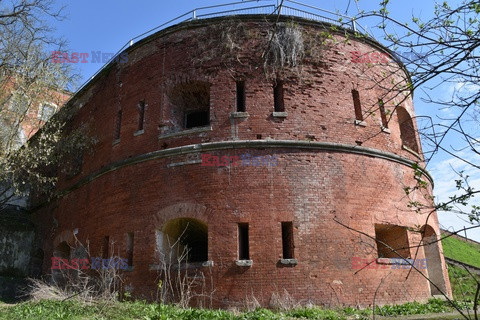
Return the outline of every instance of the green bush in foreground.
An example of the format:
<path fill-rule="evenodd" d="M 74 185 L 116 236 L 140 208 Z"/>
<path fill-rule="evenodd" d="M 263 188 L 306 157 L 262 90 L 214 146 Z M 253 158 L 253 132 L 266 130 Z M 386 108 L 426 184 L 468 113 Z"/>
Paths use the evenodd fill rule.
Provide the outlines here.
<path fill-rule="evenodd" d="M 437 299 L 431 299 L 427 304 L 423 304 L 416 302 L 406 303 L 401 305 L 385 306 L 376 308 L 376 314 L 384 316 L 389 316 L 408 315 L 417 314 L 438 313 L 442 313 L 452 311 L 452 308 L 445 302 L 441 300 Z"/>
<path fill-rule="evenodd" d="M 322 319 L 329 320 L 352 319 L 368 319 L 372 313 L 371 309 L 360 310 L 350 307 L 341 309 L 329 310 L 318 308 L 301 308 L 283 312 L 260 309 L 248 312 L 232 312 L 221 310 L 197 309 L 190 308 L 184 309 L 173 306 L 142 302 L 106 303 L 85 304 L 72 300 L 62 302 L 45 300 L 38 302 L 26 302 L 11 306 L 0 306 L 0 320 L 20 319 L 24 320 L 51 319 L 85 320 L 90 319 L 131 319 L 154 320 L 172 319 L 191 320 L 213 319 L 254 320 L 299 319 Z M 387 306 L 376 308 L 376 314 L 388 316 L 448 312 L 452 310 L 447 303 L 440 300 L 430 300 L 426 305 L 414 302 L 396 306 Z"/>

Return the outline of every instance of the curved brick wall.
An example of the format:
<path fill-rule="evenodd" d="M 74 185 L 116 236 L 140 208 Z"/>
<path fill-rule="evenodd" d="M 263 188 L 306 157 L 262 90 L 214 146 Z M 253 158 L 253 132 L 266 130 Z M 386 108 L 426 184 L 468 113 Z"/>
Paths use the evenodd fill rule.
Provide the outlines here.
<path fill-rule="evenodd" d="M 341 225 L 349 226 L 373 237 L 380 235 L 396 248 L 407 238 L 409 246 L 418 243 L 422 235 L 414 228 L 425 225 L 426 214 L 418 214 L 408 209 L 404 187 L 415 185 L 411 163 L 420 161 L 420 156 L 408 149 L 421 151 L 415 131 L 401 133 L 399 119 L 414 115 L 411 98 L 391 94 L 378 83 L 386 73 L 393 81 L 404 84 L 405 73 L 396 63 L 351 63 L 351 51 L 385 53 L 381 46 L 370 40 L 357 39 L 344 30 L 333 32 L 328 25 L 284 17 L 280 20 L 288 28 L 299 31 L 305 55 L 297 67 L 279 71 L 275 77 L 261 57 L 268 43 L 271 24 L 265 17 L 246 16 L 242 18 L 220 18 L 186 23 L 161 31 L 128 49 L 128 62 L 113 64 L 76 95 L 66 110 L 75 110 L 72 126 L 86 125 L 98 141 L 92 153 L 83 155 L 83 165 L 73 177 L 60 176 L 59 189 L 66 191 L 66 195 L 40 210 L 37 215 L 47 258 L 64 241 L 74 248 L 73 230 L 80 241 L 89 243 L 92 255 L 101 255 L 106 235 L 120 256 L 127 256 L 127 233 L 133 234 L 133 269 L 125 272 L 128 289 L 138 296 L 154 298 L 157 290 L 159 249 L 157 235 L 169 221 L 179 218 L 197 219 L 208 226 L 208 263 L 190 265 L 189 272 L 203 272 L 207 282 L 215 288 L 212 301 L 214 306 L 240 305 L 253 296 L 263 305 L 268 305 L 273 293 L 283 294 L 284 289 L 297 300 L 330 305 L 370 305 L 377 290 L 376 304 L 428 299 L 434 293 L 425 279 L 414 271 L 406 281 L 407 269 L 393 269 L 385 263 L 357 272 L 358 258 L 374 260 L 383 252 L 373 240 Z M 270 157 L 276 166 L 202 166 L 202 155 L 242 157 L 246 154 Z M 185 129 L 182 124 L 191 108 L 204 109 L 209 107 L 209 125 Z M 249 266 L 239 266 L 239 226 L 248 223 Z M 440 245 L 436 250 L 436 271 L 439 287 L 451 293 Z M 292 222 L 293 239 L 284 237 L 284 242 L 294 246 L 292 260 L 282 260 L 282 222 Z M 274 114 L 274 82 L 283 81 L 285 113 Z M 236 113 L 236 81 L 245 82 L 245 113 Z M 352 89 L 359 91 L 363 120 L 356 123 Z M 383 130 L 378 100 L 384 98 L 389 130 Z M 439 235 L 438 222 L 435 214 L 428 222 L 429 229 Z M 139 124 L 139 105 L 145 105 L 143 128 Z M 405 109 L 399 118 L 393 106 L 398 104 Z M 44 269 L 49 270 L 52 262 L 45 260 Z M 425 258 L 424 250 L 420 248 L 418 258 Z M 413 257 L 415 250 L 404 254 Z"/>

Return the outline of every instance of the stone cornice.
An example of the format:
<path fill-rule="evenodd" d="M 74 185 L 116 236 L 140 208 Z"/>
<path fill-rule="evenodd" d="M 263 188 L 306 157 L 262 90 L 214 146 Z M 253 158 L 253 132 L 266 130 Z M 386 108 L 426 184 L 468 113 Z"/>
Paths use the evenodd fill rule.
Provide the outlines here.
<path fill-rule="evenodd" d="M 128 166 L 152 160 L 166 158 L 183 155 L 221 150 L 266 148 L 281 149 L 297 149 L 321 151 L 355 154 L 383 159 L 401 164 L 410 167 L 414 166 L 416 162 L 397 155 L 395 154 L 371 148 L 354 145 L 326 142 L 301 141 L 293 140 L 237 140 L 233 141 L 210 142 L 183 146 L 160 150 L 136 156 L 109 164 L 101 169 L 90 174 L 71 186 L 63 190 L 60 194 L 63 196 L 77 189 L 106 174 Z M 429 180 L 433 188 L 433 180 L 430 174 L 424 169 L 420 169 L 425 177 Z"/>

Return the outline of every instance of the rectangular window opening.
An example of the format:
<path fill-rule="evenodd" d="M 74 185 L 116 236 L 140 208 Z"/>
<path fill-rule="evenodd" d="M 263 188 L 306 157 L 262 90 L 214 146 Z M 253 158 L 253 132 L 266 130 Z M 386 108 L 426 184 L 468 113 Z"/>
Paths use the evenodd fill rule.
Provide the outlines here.
<path fill-rule="evenodd" d="M 197 127 L 205 127 L 210 125 L 210 83 L 202 81 L 190 81 L 180 83 L 172 87 L 167 93 L 169 99 L 177 112 L 173 112 L 172 116 L 173 116 L 172 120 L 174 124 L 184 128 L 182 129 L 191 129 Z"/>
<path fill-rule="evenodd" d="M 364 120 L 363 117 L 362 110 L 361 106 L 359 93 L 357 90 L 353 89 L 352 91 L 352 95 L 354 104 L 355 115 L 355 119 L 359 121 L 363 121 Z"/>
<path fill-rule="evenodd" d="M 294 259 L 294 249 L 293 228 L 293 223 L 291 222 L 283 222 L 281 223 L 282 231 L 282 241 L 283 255 L 283 259 Z"/>
<path fill-rule="evenodd" d="M 410 258 L 410 253 L 407 229 L 405 227 L 393 225 L 387 225 L 375 224 L 375 237 L 377 246 L 378 256 L 380 258 L 400 258 L 398 254 L 400 254 L 402 258 Z"/>
<path fill-rule="evenodd" d="M 245 81 L 237 81 L 236 84 L 236 97 L 237 101 L 236 110 L 238 112 L 245 112 L 246 108 L 245 107 L 246 98 L 245 85 Z"/>
<path fill-rule="evenodd" d="M 103 240 L 102 254 L 102 258 L 106 259 L 109 258 L 109 236 L 105 236 Z"/>
<path fill-rule="evenodd" d="M 249 252 L 249 227 L 248 223 L 239 223 L 238 226 L 238 256 L 239 260 L 248 260 L 250 259 Z"/>
<path fill-rule="evenodd" d="M 380 99 L 378 102 L 379 106 L 380 113 L 381 117 L 382 125 L 384 128 L 388 128 L 388 121 L 387 116 L 386 114 L 383 100 Z"/>
<path fill-rule="evenodd" d="M 144 130 L 145 109 L 145 103 L 144 101 L 140 101 L 138 105 L 138 131 Z"/>
<path fill-rule="evenodd" d="M 133 266 L 133 257 L 134 239 L 134 234 L 133 232 L 129 232 L 128 234 L 127 232 L 126 251 L 127 257 L 126 257 L 128 261 L 128 265 L 129 267 Z"/>
<path fill-rule="evenodd" d="M 114 138 L 116 140 L 120 139 L 121 130 L 122 114 L 122 110 L 119 110 L 117 113 L 116 119 L 115 121 Z"/>
<path fill-rule="evenodd" d="M 277 81 L 274 86 L 274 111 L 277 112 L 283 112 L 285 111 L 284 100 L 284 94 L 283 81 Z"/>
<path fill-rule="evenodd" d="M 185 118 L 185 128 L 188 129 L 196 127 L 200 127 L 209 125 L 210 121 L 209 120 L 209 111 L 193 111 L 195 112 L 186 113 Z"/>

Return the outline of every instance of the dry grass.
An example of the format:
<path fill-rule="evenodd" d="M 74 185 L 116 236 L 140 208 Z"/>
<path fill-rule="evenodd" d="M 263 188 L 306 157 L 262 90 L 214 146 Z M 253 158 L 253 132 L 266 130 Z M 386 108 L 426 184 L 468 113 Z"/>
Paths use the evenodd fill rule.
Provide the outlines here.
<path fill-rule="evenodd" d="M 123 286 L 123 276 L 116 266 L 110 265 L 105 268 L 103 267 L 96 269 L 54 269 L 50 277 L 42 279 L 29 279 L 31 283 L 24 294 L 33 301 L 50 300 L 64 301 L 73 298 L 85 303 L 92 303 L 95 301 L 116 301 L 120 298 L 120 294 Z M 76 239 L 77 246 L 76 251 L 87 257 L 92 263 L 92 258 L 90 254 L 89 246 L 84 246 Z M 120 261 L 120 257 L 115 256 L 112 254 L 109 261 Z M 110 252 L 114 253 L 114 243 L 112 243 Z"/>
<path fill-rule="evenodd" d="M 276 292 L 272 294 L 269 305 L 272 309 L 280 311 L 286 311 L 302 307 L 302 305 L 291 296 L 286 289 L 284 289 L 282 294 Z"/>
<path fill-rule="evenodd" d="M 242 309 L 248 312 L 252 312 L 256 310 L 257 309 L 261 308 L 261 304 L 253 294 L 249 295 L 251 296 L 246 296 L 244 303 L 244 305 Z"/>
<path fill-rule="evenodd" d="M 189 268 L 188 258 L 189 256 L 189 248 L 180 244 L 180 240 L 186 230 L 186 228 L 177 240 L 172 244 L 167 236 L 168 248 L 163 252 L 159 252 L 160 256 L 159 271 L 157 279 L 158 286 L 157 299 L 164 304 L 173 304 L 182 308 L 187 308 L 193 304 L 198 307 L 211 307 L 214 288 L 207 288 L 207 274 L 200 270 L 193 268 Z M 212 283 L 212 278 L 210 273 L 210 283 Z"/>
<path fill-rule="evenodd" d="M 267 50 L 264 59 L 264 68 L 267 75 L 275 76 L 288 68 L 295 71 L 295 73 L 300 73 L 299 67 L 300 67 L 305 55 L 304 40 L 303 41 L 302 31 L 297 25 L 278 23 L 275 29 L 268 34 L 269 41 Z"/>

